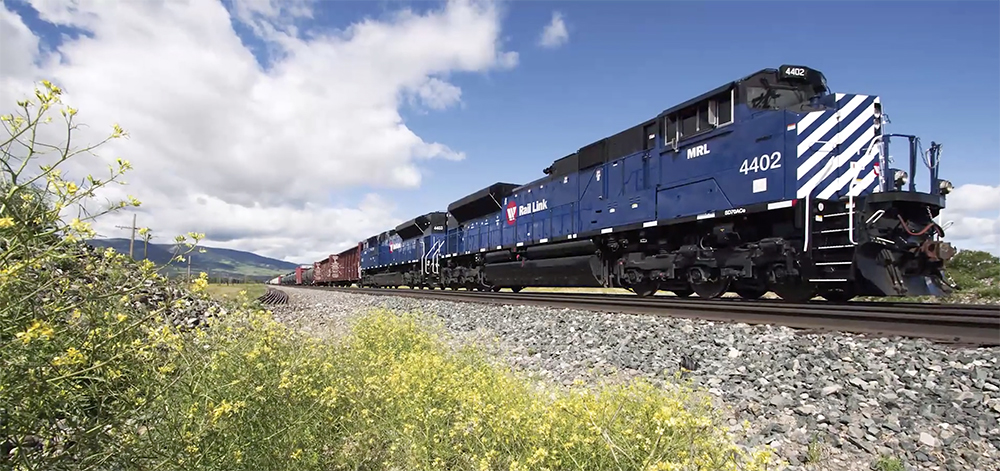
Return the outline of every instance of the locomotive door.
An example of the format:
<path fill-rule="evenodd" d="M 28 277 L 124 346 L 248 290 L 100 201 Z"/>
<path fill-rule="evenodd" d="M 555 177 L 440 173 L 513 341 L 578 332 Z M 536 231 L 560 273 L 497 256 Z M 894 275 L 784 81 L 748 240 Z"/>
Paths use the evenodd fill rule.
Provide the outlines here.
<path fill-rule="evenodd" d="M 601 164 L 586 170 L 581 171 L 581 176 L 588 181 L 581 186 L 579 221 L 578 228 L 582 232 L 599 229 L 603 227 L 606 215 L 604 211 L 607 198 L 607 182 L 605 165 Z"/>

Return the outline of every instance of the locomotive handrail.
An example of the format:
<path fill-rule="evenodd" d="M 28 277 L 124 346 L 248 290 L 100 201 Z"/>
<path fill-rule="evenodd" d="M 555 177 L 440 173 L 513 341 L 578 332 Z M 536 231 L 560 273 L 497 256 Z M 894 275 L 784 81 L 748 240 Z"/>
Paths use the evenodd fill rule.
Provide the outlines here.
<path fill-rule="evenodd" d="M 849 191 L 853 188 L 849 188 L 848 217 L 848 230 L 849 242 L 853 245 L 859 245 L 855 239 L 854 216 L 854 203 L 853 194 Z"/>
<path fill-rule="evenodd" d="M 440 260 L 441 250 L 444 245 L 445 240 L 443 239 L 436 242 L 434 247 L 432 247 L 433 261 L 431 265 L 431 269 L 432 273 L 436 275 L 440 273 Z"/>
<path fill-rule="evenodd" d="M 425 243 L 422 238 L 418 241 L 420 242 L 421 254 L 420 260 L 421 270 L 421 274 L 424 275 L 428 273 L 427 268 L 427 259 L 428 251 L 425 250 Z"/>
<path fill-rule="evenodd" d="M 433 274 L 438 274 L 439 272 L 437 264 L 439 263 L 440 248 L 444 241 L 444 238 L 435 242 L 429 250 L 427 250 L 421 258 L 422 273 L 426 275 Z M 433 265 L 431 260 L 433 256 Z M 420 244 L 424 244 L 422 240 Z"/>
<path fill-rule="evenodd" d="M 811 217 L 810 214 L 811 204 L 810 199 L 811 195 L 811 191 L 806 193 L 805 202 L 805 222 L 804 241 L 803 252 L 808 252 L 811 237 L 810 226 L 810 221 Z"/>
<path fill-rule="evenodd" d="M 855 209 L 853 190 L 855 186 L 854 183 L 857 179 L 852 179 L 852 183 L 849 185 L 848 192 L 848 230 L 849 242 L 853 245 L 858 245 L 858 244 L 855 238 L 855 229 L 854 225 Z"/>
<path fill-rule="evenodd" d="M 856 188 L 858 175 L 860 174 L 864 167 L 860 165 L 855 165 L 852 161 L 852 169 L 854 174 L 851 179 L 848 188 L 848 203 L 849 207 L 848 216 L 848 230 L 849 240 L 852 245 L 858 245 L 855 237 L 854 216 L 855 218 L 854 189 Z M 859 161 L 865 161 L 873 149 L 879 149 L 875 147 L 877 141 L 881 147 L 882 136 L 880 135 L 872 139 L 863 157 Z"/>

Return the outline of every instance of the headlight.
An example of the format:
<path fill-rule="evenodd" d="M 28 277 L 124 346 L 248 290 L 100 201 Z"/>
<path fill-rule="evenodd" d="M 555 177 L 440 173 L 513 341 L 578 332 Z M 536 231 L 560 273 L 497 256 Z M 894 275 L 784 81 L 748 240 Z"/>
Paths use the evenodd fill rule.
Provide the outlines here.
<path fill-rule="evenodd" d="M 908 175 L 905 171 L 896 169 L 894 173 L 894 179 L 897 186 L 901 187 L 907 183 L 908 179 Z"/>
<path fill-rule="evenodd" d="M 941 195 L 946 195 L 952 191 L 954 187 L 950 181 L 941 179 L 943 180 L 939 180 L 939 189 Z"/>

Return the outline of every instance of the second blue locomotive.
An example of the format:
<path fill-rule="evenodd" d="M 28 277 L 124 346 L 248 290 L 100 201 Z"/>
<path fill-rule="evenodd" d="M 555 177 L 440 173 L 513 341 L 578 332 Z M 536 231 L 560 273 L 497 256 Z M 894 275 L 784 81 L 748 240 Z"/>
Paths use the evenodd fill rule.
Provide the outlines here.
<path fill-rule="evenodd" d="M 458 200 L 444 210 L 420 216 L 362 242 L 361 285 L 490 290 L 532 287 L 623 287 L 645 297 L 663 289 L 681 296 L 717 297 L 729 291 L 753 299 L 771 290 L 785 299 L 800 301 L 819 295 L 838 302 L 858 295 L 887 296 L 942 294 L 950 290 L 941 267 L 954 253 L 936 220 L 952 184 L 937 177 L 940 144 L 932 143 L 922 156 L 917 136 L 887 134 L 880 99 L 874 95 L 830 93 L 824 74 L 808 67 L 786 65 L 759 71 L 673 107 L 629 129 L 586 146 L 554 162 L 538 180 L 522 185 L 497 183 Z M 889 168 L 888 149 L 891 138 L 906 139 L 910 151 L 908 170 Z M 930 187 L 918 192 L 913 181 L 919 160 L 927 164 Z"/>

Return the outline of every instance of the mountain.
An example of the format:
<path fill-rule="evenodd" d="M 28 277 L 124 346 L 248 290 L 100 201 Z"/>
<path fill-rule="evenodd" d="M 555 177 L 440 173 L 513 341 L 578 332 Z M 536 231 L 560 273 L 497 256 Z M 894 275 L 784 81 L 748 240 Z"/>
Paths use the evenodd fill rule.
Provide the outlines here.
<path fill-rule="evenodd" d="M 192 277 L 203 271 L 211 278 L 233 278 L 263 281 L 294 270 L 298 265 L 296 264 L 262 256 L 249 252 L 230 249 L 199 246 L 189 253 Z M 175 245 L 171 244 L 149 244 L 144 253 L 144 243 L 140 240 L 135 241 L 133 258 L 140 260 L 147 258 L 159 267 L 169 263 L 174 256 Z M 86 241 L 90 245 L 101 249 L 109 247 L 120 253 L 128 254 L 130 239 L 114 238 L 116 239 L 93 239 Z M 175 261 L 165 271 L 169 274 L 186 274 L 188 265 L 186 259 L 184 263 Z M 206 253 L 198 253 L 198 249 L 204 249 Z"/>

